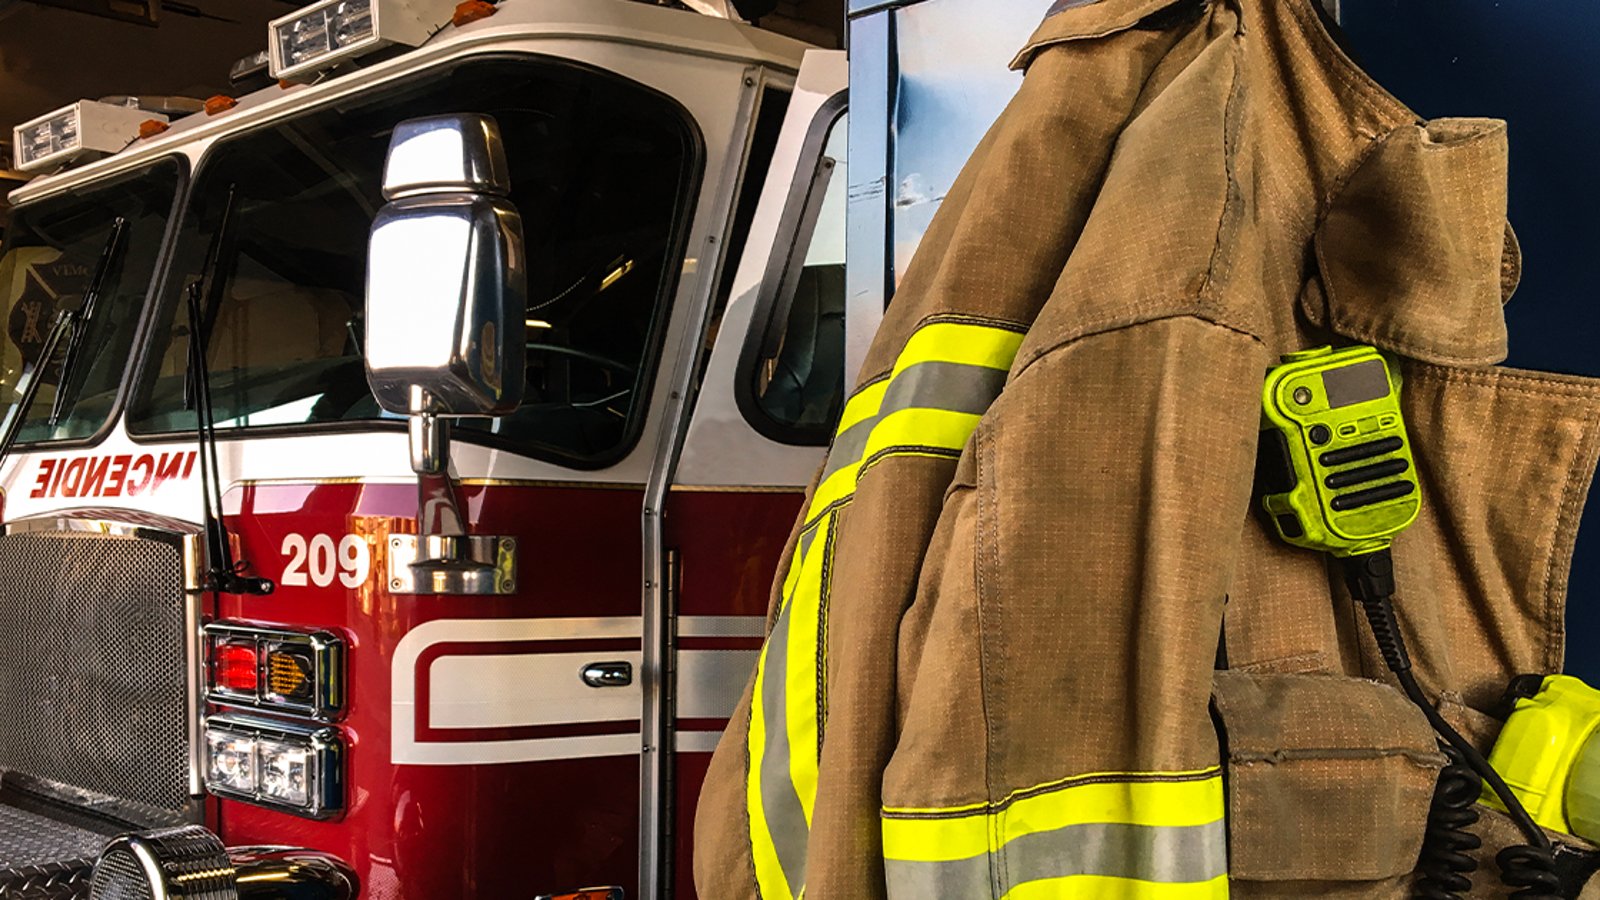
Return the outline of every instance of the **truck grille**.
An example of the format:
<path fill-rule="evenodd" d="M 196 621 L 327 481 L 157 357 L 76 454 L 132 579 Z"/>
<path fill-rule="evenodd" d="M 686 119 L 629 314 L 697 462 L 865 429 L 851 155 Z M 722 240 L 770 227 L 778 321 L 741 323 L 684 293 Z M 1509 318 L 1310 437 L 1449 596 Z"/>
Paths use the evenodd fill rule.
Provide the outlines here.
<path fill-rule="evenodd" d="M 80 532 L 24 532 L 0 535 L 0 768 L 169 813 L 183 812 L 189 796 L 189 722 L 182 554 L 176 545 L 139 537 Z"/>

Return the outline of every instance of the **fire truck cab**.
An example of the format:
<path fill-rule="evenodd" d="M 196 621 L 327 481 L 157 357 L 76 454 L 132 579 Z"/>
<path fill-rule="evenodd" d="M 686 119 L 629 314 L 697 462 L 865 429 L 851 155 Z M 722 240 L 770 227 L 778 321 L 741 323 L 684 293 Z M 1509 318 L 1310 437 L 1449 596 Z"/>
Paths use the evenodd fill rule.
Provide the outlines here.
<path fill-rule="evenodd" d="M 452 2 L 318 2 L 272 25 L 273 85 L 168 122 L 143 115 L 118 151 L 60 169 L 91 146 L 92 106 L 19 128 L 18 159 L 57 169 L 19 188 L 0 260 L 0 416 L 0 622 L 0 897 L 543 897 L 592 888 L 587 897 L 690 897 L 689 839 L 699 781 L 758 656 L 773 570 L 883 299 L 851 303 L 844 285 L 845 59 L 734 20 L 624 0 L 506 0 L 451 25 Z M 458 310 L 395 297 L 393 289 L 459 271 L 526 296 L 510 335 L 482 339 L 524 356 L 520 401 L 509 413 L 457 419 L 432 485 L 455 498 L 462 534 L 429 532 L 429 477 L 416 474 L 413 433 L 436 429 L 378 403 L 365 374 L 377 352 L 440 342 Z M 420 119 L 470 124 L 504 156 L 495 198 L 521 221 L 495 268 L 442 234 L 404 258 L 368 254 L 387 201 L 385 160 L 398 125 Z M 440 561 L 490 574 L 452 581 Z M 471 193 L 471 179 L 433 191 Z"/>

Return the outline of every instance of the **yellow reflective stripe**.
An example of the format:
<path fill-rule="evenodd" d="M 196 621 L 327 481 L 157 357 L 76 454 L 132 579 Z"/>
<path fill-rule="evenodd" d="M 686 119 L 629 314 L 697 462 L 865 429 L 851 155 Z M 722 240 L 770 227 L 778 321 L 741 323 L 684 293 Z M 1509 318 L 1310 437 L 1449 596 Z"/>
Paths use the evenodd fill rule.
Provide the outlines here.
<path fill-rule="evenodd" d="M 767 654 L 764 648 L 758 663 L 752 698 L 748 743 L 750 765 L 747 775 L 747 804 L 751 829 L 752 854 L 756 877 L 762 897 L 774 900 L 792 900 L 771 834 L 766 826 L 765 808 L 761 794 L 761 775 L 766 739 L 763 715 L 762 687 L 766 677 Z"/>
<path fill-rule="evenodd" d="M 960 322 L 935 322 L 924 326 L 914 333 L 897 359 L 893 372 L 895 376 L 911 366 L 924 362 L 936 361 L 1009 370 L 1023 339 L 1020 331 L 980 324 Z"/>
<path fill-rule="evenodd" d="M 1076 875 L 1026 882 L 1007 891 L 999 900 L 1225 900 L 1230 895 L 1227 876 L 1221 875 L 1207 881 L 1183 883 L 1164 883 L 1097 875 Z"/>
<path fill-rule="evenodd" d="M 888 449 L 899 447 L 923 447 L 957 451 L 962 449 L 982 416 L 977 414 L 936 409 L 912 408 L 894 413 L 884 418 L 873 430 L 866 447 L 865 458 L 869 460 Z"/>
<path fill-rule="evenodd" d="M 994 823 L 988 814 L 980 813 L 964 817 L 947 819 L 901 819 L 885 817 L 882 822 L 883 852 L 886 859 L 914 862 L 936 862 L 982 855 L 999 848 L 990 841 Z"/>
<path fill-rule="evenodd" d="M 833 472 L 820 484 L 814 494 L 806 515 L 808 520 L 814 518 L 833 505 L 853 495 L 861 460 L 858 459 Z"/>
<path fill-rule="evenodd" d="M 890 378 L 885 378 L 864 387 L 848 400 L 844 407 L 836 433 L 842 433 L 860 422 L 870 419 L 876 415 L 889 384 Z"/>
<path fill-rule="evenodd" d="M 882 822 L 885 871 L 890 900 L 939 900 L 998 895 L 1016 900 L 1069 900 L 1077 897 L 1174 899 L 1227 897 L 1225 807 L 1220 772 L 1213 768 L 1196 772 L 1148 773 L 1119 776 L 1082 776 L 1014 793 L 1002 802 L 943 809 L 884 809 Z"/>
<path fill-rule="evenodd" d="M 964 321 L 929 323 L 913 333 L 889 375 L 861 389 L 844 405 L 833 448 L 806 514 L 808 532 L 802 532 L 782 582 L 777 620 L 758 661 L 751 710 L 747 799 L 758 887 L 766 900 L 804 900 L 803 869 L 817 788 L 820 723 L 826 699 L 820 677 L 825 641 L 822 604 L 829 553 L 828 534 L 834 520 L 826 513 L 851 499 L 864 461 L 884 448 L 907 454 L 959 450 L 1000 388 L 1023 337 L 1018 331 Z"/>
<path fill-rule="evenodd" d="M 1176 827 L 1208 824 L 1223 819 L 1224 791 L 1219 775 L 1197 780 L 1090 783 L 1016 801 L 1007 810 L 1007 839 L 1032 832 L 1052 830 L 1074 824 L 1105 823 Z"/>
<path fill-rule="evenodd" d="M 959 808 L 942 814 L 932 810 L 885 809 L 883 822 L 884 854 L 887 859 L 930 862 L 961 859 L 991 852 L 1001 844 L 1029 834 L 1088 824 L 1119 824 L 1164 827 L 1204 826 L 1224 818 L 1224 797 L 1220 774 L 1195 780 L 1191 775 L 1181 780 L 1106 781 L 1076 784 L 1016 800 L 990 813 L 987 806 Z M 991 844 L 991 828 L 996 832 Z"/>
<path fill-rule="evenodd" d="M 803 561 L 794 599 L 790 605 L 792 616 L 788 639 L 789 647 L 785 699 L 787 710 L 790 773 L 808 828 L 811 821 L 818 774 L 818 671 L 816 666 L 820 640 L 820 605 L 822 572 L 827 551 L 826 543 L 831 520 L 829 516 L 818 527 L 818 533 L 810 552 Z"/>

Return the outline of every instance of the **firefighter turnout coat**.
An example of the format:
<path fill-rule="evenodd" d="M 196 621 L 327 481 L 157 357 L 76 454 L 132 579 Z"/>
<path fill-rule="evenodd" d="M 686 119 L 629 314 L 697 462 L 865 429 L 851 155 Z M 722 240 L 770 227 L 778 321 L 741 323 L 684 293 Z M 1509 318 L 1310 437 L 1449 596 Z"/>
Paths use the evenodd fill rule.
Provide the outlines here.
<path fill-rule="evenodd" d="M 1060 0 L 1015 61 L 1026 80 L 951 189 L 891 304 L 779 571 L 760 667 L 717 751 L 698 807 L 696 881 L 701 898 L 825 899 L 1399 897 L 1412 874 L 1442 756 L 1423 717 L 1392 688 L 1360 615 L 1322 555 L 1281 545 L 1251 510 L 1263 373 L 1282 353 L 1328 343 L 1373 343 L 1398 361 L 1424 503 L 1421 520 L 1396 541 L 1397 612 L 1424 688 L 1486 750 L 1497 726 L 1486 714 L 1514 674 L 1561 670 L 1566 575 L 1579 515 L 1600 446 L 1600 389 L 1585 379 L 1497 368 L 1508 347 L 1502 304 L 1516 284 L 1521 258 L 1505 219 L 1505 125 L 1489 119 L 1421 120 L 1345 57 L 1308 0 Z M 1501 816 L 1485 812 L 1489 850 L 1514 838 Z M 1494 896 L 1490 861 L 1473 896 Z"/>

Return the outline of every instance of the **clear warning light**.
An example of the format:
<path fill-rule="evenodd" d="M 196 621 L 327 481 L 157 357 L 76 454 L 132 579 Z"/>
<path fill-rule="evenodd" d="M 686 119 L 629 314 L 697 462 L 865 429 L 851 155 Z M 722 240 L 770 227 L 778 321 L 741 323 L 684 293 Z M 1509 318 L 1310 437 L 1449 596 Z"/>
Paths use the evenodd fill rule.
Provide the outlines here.
<path fill-rule="evenodd" d="M 38 171 L 66 164 L 90 153 L 115 153 L 139 137 L 141 124 L 152 119 L 152 114 L 133 107 L 87 100 L 82 100 L 15 127 L 12 135 L 16 169 L 26 172 Z M 154 116 L 157 121 L 166 122 L 165 116 Z"/>
<path fill-rule="evenodd" d="M 417 46 L 450 21 L 453 4 L 440 0 L 325 0 L 270 22 L 269 43 L 272 75 L 280 79 L 294 80 L 328 69 L 338 62 L 390 44 Z"/>

